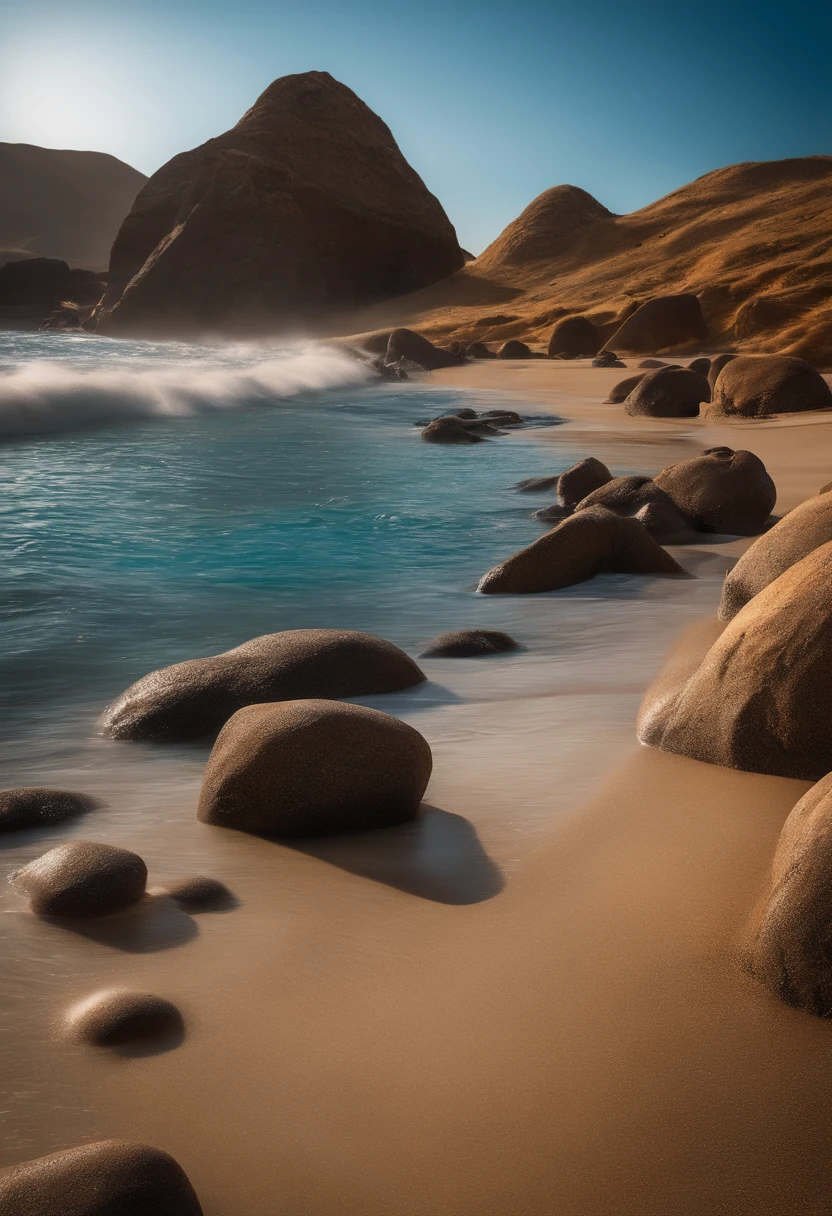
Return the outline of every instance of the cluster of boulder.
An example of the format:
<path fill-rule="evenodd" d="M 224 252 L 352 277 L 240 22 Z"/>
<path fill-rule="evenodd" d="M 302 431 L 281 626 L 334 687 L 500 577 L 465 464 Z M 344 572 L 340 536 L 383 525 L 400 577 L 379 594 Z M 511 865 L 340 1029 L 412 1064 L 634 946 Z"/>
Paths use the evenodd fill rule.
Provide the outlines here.
<path fill-rule="evenodd" d="M 452 414 L 440 416 L 429 421 L 420 434 L 424 442 L 435 443 L 466 444 L 480 443 L 489 438 L 505 434 L 504 428 L 521 426 L 525 420 L 516 412 L 509 410 L 490 410 L 479 413 L 467 407 Z"/>

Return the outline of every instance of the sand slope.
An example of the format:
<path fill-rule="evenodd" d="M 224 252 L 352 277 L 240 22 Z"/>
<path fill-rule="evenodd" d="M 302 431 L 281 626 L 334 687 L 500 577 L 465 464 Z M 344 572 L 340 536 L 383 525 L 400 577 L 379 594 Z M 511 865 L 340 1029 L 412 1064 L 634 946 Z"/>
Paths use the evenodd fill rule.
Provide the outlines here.
<path fill-rule="evenodd" d="M 541 194 L 479 257 L 447 280 L 351 319 L 353 333 L 392 323 L 407 323 L 440 340 L 454 337 L 490 341 L 516 336 L 543 343 L 559 317 L 584 312 L 611 335 L 622 319 L 639 303 L 656 296 L 686 292 L 698 294 L 710 332 L 709 349 L 728 347 L 752 351 L 786 351 L 832 367 L 832 156 L 819 156 L 771 162 L 745 163 L 713 171 L 635 213 L 616 217 L 581 189 L 560 185 Z"/>

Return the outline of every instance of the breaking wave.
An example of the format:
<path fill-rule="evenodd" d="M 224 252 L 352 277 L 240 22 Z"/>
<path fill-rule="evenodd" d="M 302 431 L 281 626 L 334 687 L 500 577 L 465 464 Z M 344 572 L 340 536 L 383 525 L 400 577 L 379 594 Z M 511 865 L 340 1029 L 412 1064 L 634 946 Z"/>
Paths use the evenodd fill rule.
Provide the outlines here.
<path fill-rule="evenodd" d="M 34 359 L 0 373 L 0 439 L 68 431 L 138 419 L 176 417 L 214 410 L 232 410 L 246 405 L 267 404 L 300 394 L 367 382 L 373 377 L 369 367 L 357 359 L 333 349 L 314 347 L 285 352 L 257 361 L 252 353 L 246 362 L 217 360 L 206 351 L 203 359 L 164 360 L 152 359 L 122 367 L 112 358 L 106 367 L 72 367 L 61 361 Z"/>

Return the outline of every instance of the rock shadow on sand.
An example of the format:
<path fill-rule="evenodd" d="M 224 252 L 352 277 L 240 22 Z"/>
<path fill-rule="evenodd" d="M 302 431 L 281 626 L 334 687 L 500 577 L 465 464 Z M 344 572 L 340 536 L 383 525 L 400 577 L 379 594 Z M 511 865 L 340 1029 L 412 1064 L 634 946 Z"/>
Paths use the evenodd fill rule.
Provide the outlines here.
<path fill-rule="evenodd" d="M 43 919 L 60 928 L 87 938 L 99 944 L 129 953 L 152 953 L 180 946 L 195 938 L 199 932 L 198 925 L 191 915 L 166 896 L 145 897 L 145 898 L 121 911 L 105 916 L 82 918 L 47 917 Z"/>
<path fill-rule="evenodd" d="M 289 847 L 354 874 L 381 883 L 426 900 L 453 905 L 468 905 L 486 901 L 501 892 L 506 882 L 501 871 L 486 853 L 472 824 L 465 817 L 423 803 L 418 819 L 403 825 L 361 833 L 283 841 Z"/>

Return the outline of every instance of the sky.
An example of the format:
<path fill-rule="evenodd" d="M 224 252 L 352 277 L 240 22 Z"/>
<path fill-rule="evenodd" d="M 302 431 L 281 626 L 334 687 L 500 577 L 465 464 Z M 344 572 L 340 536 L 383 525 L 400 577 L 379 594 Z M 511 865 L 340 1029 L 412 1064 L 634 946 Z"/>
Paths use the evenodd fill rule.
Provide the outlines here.
<path fill-rule="evenodd" d="M 541 190 L 565 182 L 585 188 L 614 212 L 631 212 L 712 169 L 741 161 L 832 153 L 831 0 L 750 1 L 680 0 L 499 0 L 269 0 L 0 0 L 0 140 L 109 152 L 149 175 L 171 156 L 231 127 L 272 80 L 287 73 L 324 69 L 348 85 L 389 124 L 405 156 L 444 204 L 464 247 L 478 254 Z"/>

